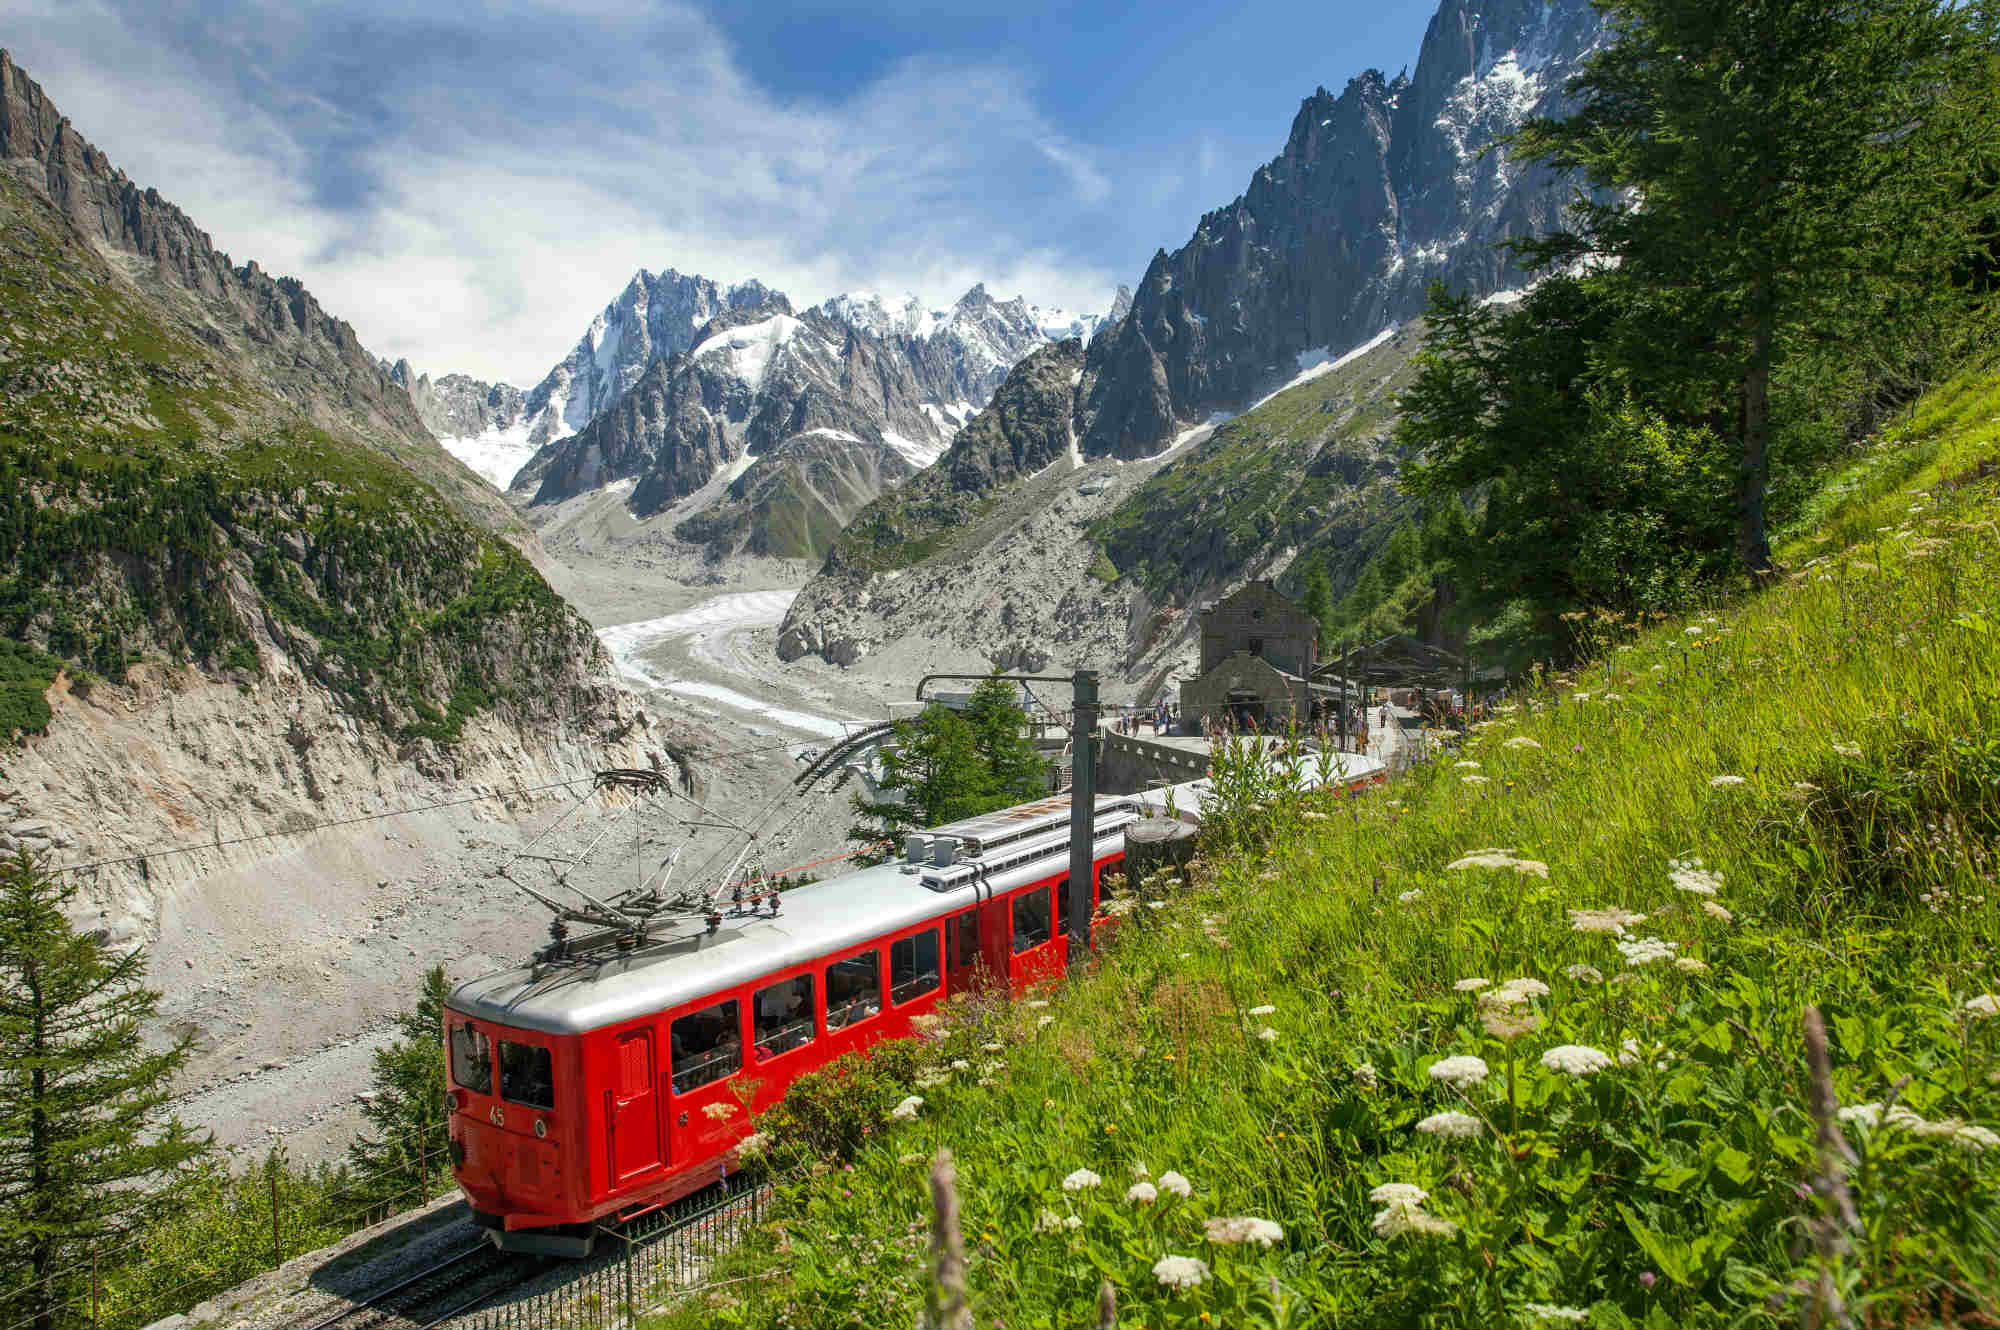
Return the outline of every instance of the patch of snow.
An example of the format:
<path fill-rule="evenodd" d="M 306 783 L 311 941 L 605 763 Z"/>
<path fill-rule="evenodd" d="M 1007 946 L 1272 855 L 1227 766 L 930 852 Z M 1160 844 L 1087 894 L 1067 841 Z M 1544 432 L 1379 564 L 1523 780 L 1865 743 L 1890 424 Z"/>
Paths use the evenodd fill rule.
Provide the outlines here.
<path fill-rule="evenodd" d="M 944 446 L 911 440 L 891 430 L 883 429 L 883 441 L 898 452 L 918 470 L 928 467 L 940 457 L 944 450 Z"/>
<path fill-rule="evenodd" d="M 727 372 L 746 383 L 754 390 L 760 389 L 771 361 L 778 351 L 804 331 L 805 325 L 790 316 L 776 315 L 765 320 L 720 332 L 703 341 L 692 353 L 691 359 L 698 361 L 717 355 L 726 357 Z"/>
<path fill-rule="evenodd" d="M 1491 294 L 1483 298 L 1481 302 L 1482 306 L 1505 305 L 1511 305 L 1519 302 L 1527 296 L 1531 288 L 1516 288 Z"/>
<path fill-rule="evenodd" d="M 1400 324 L 1392 323 L 1371 338 L 1337 357 L 1329 357 L 1329 348 L 1319 348 L 1299 353 L 1296 359 L 1299 372 L 1282 385 L 1258 400 L 1250 409 L 1254 410 L 1281 393 L 1311 381 L 1346 365 L 1382 345 L 1399 330 Z"/>
<path fill-rule="evenodd" d="M 758 455 L 746 452 L 734 459 L 722 475 L 719 487 L 725 488 L 743 475 L 759 460 Z"/>
<path fill-rule="evenodd" d="M 439 442 L 448 452 L 498 489 L 507 490 L 515 474 L 532 458 L 537 450 L 528 440 L 534 422 L 525 413 L 506 429 L 492 426 L 478 435 L 440 438 Z"/>
<path fill-rule="evenodd" d="M 859 445 L 865 441 L 850 432 L 828 427 L 816 427 L 801 432 L 797 437 L 809 437 L 813 436 L 828 437 L 838 440 Z"/>

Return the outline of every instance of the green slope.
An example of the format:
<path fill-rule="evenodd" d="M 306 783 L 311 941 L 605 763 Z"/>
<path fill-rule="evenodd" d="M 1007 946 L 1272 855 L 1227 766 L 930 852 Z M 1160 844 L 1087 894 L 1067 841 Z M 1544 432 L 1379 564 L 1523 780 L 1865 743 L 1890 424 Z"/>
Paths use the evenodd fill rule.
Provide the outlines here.
<path fill-rule="evenodd" d="M 929 1212 L 922 1162 L 943 1146 L 955 1151 L 977 1324 L 1093 1325 L 1100 1281 L 1113 1284 L 1125 1326 L 1537 1326 L 1566 1308 L 1598 1326 L 1795 1325 L 1824 1273 L 1866 1324 L 1985 1324 L 2000 1314 L 2000 1017 L 1992 964 L 2000 938 L 2000 724 L 2000 361 L 1928 395 L 1864 463 L 1835 478 L 1786 553 L 1794 579 L 1733 606 L 1642 627 L 1603 623 L 1600 658 L 1573 678 L 1543 680 L 1456 754 L 1353 802 L 1238 788 L 1187 883 L 1150 881 L 1101 967 L 1048 1006 L 960 1007 L 943 1037 L 839 1074 L 762 1120 L 783 1201 L 766 1241 L 731 1256 L 710 1278 L 759 1275 L 661 1316 L 655 1325 L 907 1324 L 920 1313 Z M 1824 1012 L 1856 1217 L 1825 1262 L 1812 1235 L 1835 1232 L 1811 1109 L 1802 1010 Z M 1231 1216 L 1270 1220 L 1283 1234 L 1266 1247 L 1207 1224 Z M 1201 1283 L 1170 1287 L 1157 1263 L 1172 1256 L 1203 1262 Z M 1414 1212 L 1370 1196 L 1387 1183 L 1429 1193 Z M 1446 1056 L 1483 1059 L 1484 1080 L 1462 1062 L 1457 1086 L 1432 1071 Z M 1463 1138 L 1419 1128 L 1443 1113 L 1464 1114 Z M 1513 980 L 1520 1000 L 1483 1010 L 1478 997 Z M 1611 908 L 1632 912 L 1623 937 L 1600 931 Z M 887 1111 L 910 1092 L 925 1100 L 910 1122 Z M 1184 1199 L 1162 1185 L 1169 1169 L 1189 1180 Z M 1156 1194 L 1127 1195 L 1143 1165 Z"/>

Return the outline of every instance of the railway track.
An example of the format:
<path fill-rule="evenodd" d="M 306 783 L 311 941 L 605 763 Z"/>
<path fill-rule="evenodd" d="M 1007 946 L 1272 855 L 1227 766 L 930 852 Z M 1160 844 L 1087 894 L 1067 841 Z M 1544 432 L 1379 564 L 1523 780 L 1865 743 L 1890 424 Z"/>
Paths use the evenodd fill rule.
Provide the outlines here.
<path fill-rule="evenodd" d="M 482 1240 L 477 1246 L 459 1252 L 355 1303 L 302 1328 L 306 1330 L 399 1330 L 409 1327 L 431 1327 L 465 1312 L 499 1292 L 542 1271 L 542 1261 L 501 1252 Z"/>

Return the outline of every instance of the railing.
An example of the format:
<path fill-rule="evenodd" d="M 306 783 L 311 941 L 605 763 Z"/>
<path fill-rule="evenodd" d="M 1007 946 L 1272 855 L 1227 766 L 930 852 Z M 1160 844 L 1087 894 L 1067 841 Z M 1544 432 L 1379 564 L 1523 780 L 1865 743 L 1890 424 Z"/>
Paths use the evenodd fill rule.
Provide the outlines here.
<path fill-rule="evenodd" d="M 556 1271 L 559 1286 L 526 1293 L 451 1323 L 453 1330 L 611 1330 L 630 1325 L 639 1315 L 706 1285 L 717 1260 L 763 1218 L 770 1189 L 753 1185 L 732 1195 L 706 1191 L 636 1220 L 618 1230 L 599 1230 L 596 1253 L 587 1261 Z"/>

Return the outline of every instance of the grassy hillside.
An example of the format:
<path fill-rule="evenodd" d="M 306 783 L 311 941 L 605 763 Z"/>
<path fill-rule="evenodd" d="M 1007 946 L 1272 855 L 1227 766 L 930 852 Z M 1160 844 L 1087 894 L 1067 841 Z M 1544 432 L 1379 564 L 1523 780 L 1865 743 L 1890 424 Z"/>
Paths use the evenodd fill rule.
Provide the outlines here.
<path fill-rule="evenodd" d="M 176 331 L 172 316 L 114 273 L 42 196 L 0 172 L 0 637 L 10 640 L 12 694 L 51 674 L 44 650 L 80 678 L 119 678 L 140 659 L 256 675 L 260 636 L 398 736 L 452 740 L 467 715 L 510 697 L 532 714 L 546 711 L 595 646 L 587 629 L 512 546 L 457 514 L 433 489 L 375 451 L 320 430 L 224 353 Z M 39 729 L 48 716 L 27 704 L 7 706 L 6 731 Z"/>
<path fill-rule="evenodd" d="M 1412 357 L 1421 344 L 1421 328 L 1413 325 L 1350 363 L 1283 393 L 1221 426 L 1188 456 L 1168 464 L 1091 529 L 1114 565 L 1158 597 L 1182 594 L 1213 580 L 1227 579 L 1287 546 L 1325 551 L 1338 588 L 1343 588 L 1388 532 L 1394 515 L 1408 504 L 1395 489 L 1396 455 L 1390 444 L 1396 397 L 1414 377 Z"/>
<path fill-rule="evenodd" d="M 1642 626 L 1599 622 L 1599 659 L 1573 678 L 1543 679 L 1457 753 L 1352 802 L 1242 789 L 1186 881 L 1139 883 L 1124 930 L 1096 973 L 1041 1005 L 960 1009 L 939 1038 L 833 1077 L 762 1121 L 783 1200 L 768 1241 L 735 1254 L 716 1278 L 758 1274 L 664 1317 L 665 1325 L 908 1325 L 921 1308 L 928 1209 L 923 1164 L 941 1146 L 957 1154 L 973 1306 L 980 1326 L 1093 1325 L 1100 1280 L 1114 1284 L 1124 1326 L 1796 1324 L 1817 1289 L 1837 1290 L 1860 1325 L 1993 1324 L 2000 1316 L 2000 1013 L 1992 967 L 2000 932 L 2000 441 L 2000 361 L 1929 394 L 1862 463 L 1835 479 L 1787 546 L 1790 580 L 1741 604 Z M 1823 1170 L 1801 1023 L 1808 1004 L 1825 1013 L 1852 1222 Z M 905 1093 L 923 1096 L 912 1121 L 888 1115 Z"/>

